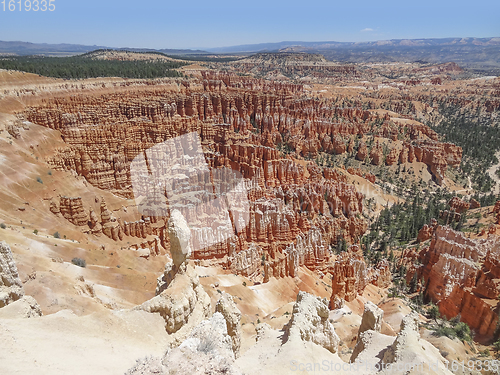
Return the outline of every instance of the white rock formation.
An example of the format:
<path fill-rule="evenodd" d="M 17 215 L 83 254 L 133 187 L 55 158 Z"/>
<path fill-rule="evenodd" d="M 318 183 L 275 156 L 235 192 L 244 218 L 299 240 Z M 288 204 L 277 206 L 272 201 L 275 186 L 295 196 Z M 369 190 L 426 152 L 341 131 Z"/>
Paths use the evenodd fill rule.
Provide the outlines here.
<path fill-rule="evenodd" d="M 0 244 L 0 308 L 20 299 L 24 294 L 23 286 L 19 277 L 18 271 L 9 246 L 6 242 L 2 241 Z"/>
<path fill-rule="evenodd" d="M 23 296 L 22 298 L 8 305 L 0 310 L 0 319 L 7 319 L 30 318 L 39 317 L 43 315 L 40 307 L 36 300 L 31 296 Z"/>
<path fill-rule="evenodd" d="M 382 334 L 373 330 L 369 329 L 361 333 L 350 360 L 351 363 L 372 363 L 371 370 L 367 372 L 370 374 L 397 374 L 402 373 L 410 375 L 432 374 L 447 375 L 451 375 L 451 372 L 447 369 L 446 364 L 447 360 L 442 357 L 438 349 L 428 342 L 420 338 L 418 330 L 419 322 L 419 316 L 416 312 L 412 312 L 404 317 L 402 322 L 400 331 L 396 338 Z"/>
<path fill-rule="evenodd" d="M 215 310 L 223 315 L 226 322 L 227 330 L 227 334 L 231 337 L 232 343 L 232 348 L 235 357 L 238 357 L 241 344 L 241 313 L 234 302 L 232 296 L 224 292 L 223 292 L 216 305 Z"/>
<path fill-rule="evenodd" d="M 364 310 L 360 327 L 358 333 L 358 335 L 368 330 L 372 330 L 377 332 L 381 331 L 382 324 L 382 320 L 384 312 L 373 303 L 369 301 L 364 304 Z"/>
<path fill-rule="evenodd" d="M 173 210 L 168 223 L 168 229 L 170 240 L 170 246 L 173 262 L 166 265 L 164 274 L 157 280 L 156 296 L 134 309 L 142 310 L 152 313 L 159 313 L 165 321 L 165 329 L 170 334 L 176 333 L 182 329 L 172 344 L 174 346 L 179 344 L 186 338 L 190 331 L 204 319 L 208 317 L 210 312 L 210 298 L 204 290 L 193 267 L 188 264 L 190 230 L 183 216 L 179 211 Z"/>
<path fill-rule="evenodd" d="M 190 241 L 191 235 L 191 231 L 182 213 L 178 210 L 175 209 L 171 211 L 171 215 L 168 221 L 167 227 L 170 241 L 170 250 L 174 266 L 178 267 L 185 262 L 191 253 Z"/>
<path fill-rule="evenodd" d="M 221 313 L 216 312 L 210 319 L 202 321 L 199 325 L 195 327 L 187 339 L 182 342 L 179 346 L 173 349 L 169 350 L 161 361 L 157 358 L 148 358 L 137 362 L 136 366 L 128 371 L 126 375 L 151 374 L 171 375 L 178 374 L 202 375 L 209 374 L 241 375 L 241 373 L 234 365 L 234 355 L 232 347 L 232 340 L 227 331 L 226 321 Z"/>
<path fill-rule="evenodd" d="M 297 294 L 297 299 L 293 309 L 292 317 L 288 325 L 288 341 L 297 340 L 310 341 L 323 347 L 333 353 L 337 352 L 338 346 L 340 340 L 328 318 L 329 318 L 328 300 L 326 298 L 322 299 L 302 291 Z"/>
<path fill-rule="evenodd" d="M 178 331 L 189 322 L 191 329 L 201 321 L 207 317 L 210 312 L 210 298 L 204 290 L 193 267 L 188 266 L 185 272 L 176 274 L 175 277 L 165 290 L 158 295 L 140 305 L 135 308 L 137 310 L 144 310 L 151 313 L 159 313 L 165 321 L 165 328 L 168 333 L 174 333 Z"/>

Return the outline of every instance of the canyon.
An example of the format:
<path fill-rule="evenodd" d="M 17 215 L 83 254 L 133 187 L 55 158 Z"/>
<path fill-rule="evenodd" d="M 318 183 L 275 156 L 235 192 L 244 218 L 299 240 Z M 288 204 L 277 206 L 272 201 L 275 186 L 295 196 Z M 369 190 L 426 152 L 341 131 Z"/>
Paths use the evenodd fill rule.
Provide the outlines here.
<path fill-rule="evenodd" d="M 451 63 L 429 67 L 417 64 L 346 65 L 328 62 L 321 55 L 265 54 L 227 63 L 190 64 L 179 69 L 187 74 L 183 78 L 138 80 L 112 78 L 68 81 L 0 72 L 0 153 L 2 192 L 0 244 L 0 323 L 6 348 L 0 359 L 8 371 L 33 371 L 39 361 L 47 374 L 51 368 L 78 373 L 146 373 L 193 372 L 196 366 L 219 373 L 289 373 L 289 355 L 300 361 L 327 360 L 340 365 L 368 360 L 394 364 L 412 360 L 437 362 L 436 374 L 448 374 L 448 362 L 471 357 L 494 341 L 497 323 L 500 204 L 482 207 L 459 179 L 465 149 L 444 140 L 428 123 L 444 120 L 438 106 L 455 105 L 485 120 L 495 118 L 500 110 L 498 95 L 499 79 L 473 81 L 460 78 L 464 71 Z M 387 245 L 395 254 L 372 259 L 367 254 L 381 241 L 365 242 L 380 211 L 401 201 L 411 202 L 412 183 L 428 195 L 443 190 L 455 192 L 440 215 L 417 230 L 419 236 L 408 243 Z M 425 309 L 393 291 L 399 266 L 405 265 L 407 286 L 417 274 L 418 291 L 448 319 L 457 317 L 474 331 L 477 343 L 435 337 Z M 483 226 L 478 233 L 454 231 L 463 219 L 478 214 Z M 77 369 L 57 358 L 79 359 L 100 358 Z M 30 331 L 39 340 L 58 342 L 52 349 L 27 342 Z M 71 351 L 71 335 L 82 338 L 76 349 Z M 118 51 L 109 58 L 122 59 Z M 27 347 L 26 361 L 20 353 Z"/>

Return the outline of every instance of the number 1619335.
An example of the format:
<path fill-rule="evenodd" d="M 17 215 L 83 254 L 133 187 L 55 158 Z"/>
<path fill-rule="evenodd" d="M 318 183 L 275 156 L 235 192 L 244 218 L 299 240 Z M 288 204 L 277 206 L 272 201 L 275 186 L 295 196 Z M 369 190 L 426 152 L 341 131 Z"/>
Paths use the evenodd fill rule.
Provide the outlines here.
<path fill-rule="evenodd" d="M 12 12 L 19 11 L 19 12 L 23 11 L 27 12 L 32 11 L 36 12 L 41 11 L 41 12 L 50 11 L 55 11 L 56 7 L 55 4 L 55 0 L 2 0 L 0 3 L 0 9 L 5 12 L 9 11 Z"/>

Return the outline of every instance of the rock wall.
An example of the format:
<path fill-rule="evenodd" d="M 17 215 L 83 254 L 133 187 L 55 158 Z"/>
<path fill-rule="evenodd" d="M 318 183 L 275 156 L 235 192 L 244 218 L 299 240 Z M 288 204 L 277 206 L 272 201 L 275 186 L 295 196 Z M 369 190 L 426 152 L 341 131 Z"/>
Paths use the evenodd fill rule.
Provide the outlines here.
<path fill-rule="evenodd" d="M 478 240 L 467 239 L 463 233 L 454 231 L 448 227 L 436 226 L 430 245 L 422 250 L 419 255 L 422 266 L 418 269 L 419 277 L 424 277 L 426 284 L 425 293 L 426 297 L 438 305 L 441 313 L 450 319 L 460 314 L 461 320 L 482 335 L 492 336 L 495 332 L 498 319 L 497 308 L 498 302 L 497 298 L 500 293 L 500 286 L 497 280 L 500 275 L 500 270 L 497 266 L 500 262 L 500 238 L 492 235 L 488 239 Z"/>

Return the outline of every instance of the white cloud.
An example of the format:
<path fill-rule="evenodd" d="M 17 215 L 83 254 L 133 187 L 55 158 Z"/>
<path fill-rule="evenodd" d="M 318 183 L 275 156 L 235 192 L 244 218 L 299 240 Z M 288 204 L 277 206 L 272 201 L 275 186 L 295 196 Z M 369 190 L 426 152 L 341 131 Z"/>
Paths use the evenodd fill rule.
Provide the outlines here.
<path fill-rule="evenodd" d="M 371 28 L 364 28 L 366 29 L 362 29 L 361 32 L 372 32 L 375 30 Z"/>

